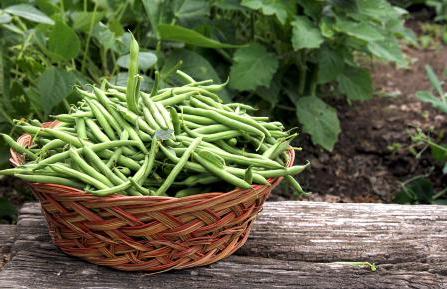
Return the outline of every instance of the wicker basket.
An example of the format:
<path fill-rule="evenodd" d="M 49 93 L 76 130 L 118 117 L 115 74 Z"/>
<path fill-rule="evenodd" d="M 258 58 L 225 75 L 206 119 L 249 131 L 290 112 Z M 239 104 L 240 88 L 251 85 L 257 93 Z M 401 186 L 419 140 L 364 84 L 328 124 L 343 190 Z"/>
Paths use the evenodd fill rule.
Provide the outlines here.
<path fill-rule="evenodd" d="M 249 190 L 236 189 L 230 192 L 214 192 L 181 198 L 148 196 L 144 197 L 120 196 L 98 197 L 74 188 L 55 184 L 31 183 L 30 186 L 42 205 L 42 210 L 49 226 L 50 234 L 54 243 L 67 254 L 78 257 L 93 263 L 127 271 L 149 271 L 153 272 L 202 266 L 215 262 L 232 254 L 246 242 L 254 220 L 261 210 L 264 202 L 272 190 L 281 182 L 282 178 L 269 179 L 271 186 L 255 185 Z M 25 157 L 11 150 L 11 163 L 16 166 L 23 164 Z M 32 144 L 32 135 L 23 135 L 17 140 L 21 145 L 28 146 Z M 290 150 L 289 166 L 293 164 L 295 155 L 293 150 Z M 47 127 L 57 126 L 57 121 L 43 125 Z"/>

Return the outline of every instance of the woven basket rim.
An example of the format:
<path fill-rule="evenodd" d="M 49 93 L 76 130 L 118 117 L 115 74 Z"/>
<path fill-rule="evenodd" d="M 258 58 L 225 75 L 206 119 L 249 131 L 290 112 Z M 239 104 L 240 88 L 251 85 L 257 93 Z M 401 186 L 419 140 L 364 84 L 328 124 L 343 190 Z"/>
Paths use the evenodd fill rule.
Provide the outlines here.
<path fill-rule="evenodd" d="M 187 201 L 189 200 L 209 198 L 208 200 L 214 199 L 221 197 L 227 196 L 231 194 L 239 194 L 244 191 L 257 190 L 262 190 L 275 184 L 278 184 L 284 177 L 278 177 L 276 178 L 270 178 L 266 181 L 270 182 L 270 186 L 266 185 L 254 185 L 249 189 L 236 188 L 227 192 L 210 192 L 178 198 L 179 197 L 163 196 L 128 196 L 116 194 L 109 196 L 97 196 L 80 189 L 62 185 L 47 183 L 32 183 L 33 185 L 48 186 L 57 188 L 63 190 L 75 191 L 84 194 L 93 200 L 101 200 L 105 202 L 113 201 L 140 200 L 149 200 L 153 201 L 157 200 L 164 201 L 173 201 L 180 200 Z M 25 164 L 25 157 L 11 148 L 10 151 L 11 157 L 8 161 L 15 167 Z M 30 147 L 33 143 L 33 138 L 31 134 L 23 134 L 17 139 L 17 143 L 25 147 Z M 288 152 L 289 156 L 287 167 L 293 166 L 295 159 L 295 152 L 291 147 Z M 42 124 L 42 127 L 51 128 L 59 126 L 61 122 L 57 121 L 46 122 Z"/>

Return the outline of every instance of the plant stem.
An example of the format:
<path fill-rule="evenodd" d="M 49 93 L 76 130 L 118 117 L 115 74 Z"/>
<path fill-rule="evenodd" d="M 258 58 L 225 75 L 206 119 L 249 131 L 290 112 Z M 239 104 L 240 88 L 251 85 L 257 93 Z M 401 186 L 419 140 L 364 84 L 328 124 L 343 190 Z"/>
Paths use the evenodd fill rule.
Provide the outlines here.
<path fill-rule="evenodd" d="M 90 22 L 89 31 L 87 36 L 86 43 L 81 64 L 81 72 L 84 73 L 85 73 L 85 63 L 87 59 L 88 51 L 92 33 L 94 21 L 95 17 L 96 19 L 96 14 L 98 6 L 97 2 L 95 2 L 94 10 L 93 11 L 93 15 Z"/>
<path fill-rule="evenodd" d="M 310 77 L 308 80 L 308 89 L 306 93 L 307 96 L 315 96 L 316 94 L 317 87 L 318 81 L 318 68 L 319 70 L 318 64 L 312 63 L 313 64 L 309 64 L 310 71 L 309 73 Z"/>

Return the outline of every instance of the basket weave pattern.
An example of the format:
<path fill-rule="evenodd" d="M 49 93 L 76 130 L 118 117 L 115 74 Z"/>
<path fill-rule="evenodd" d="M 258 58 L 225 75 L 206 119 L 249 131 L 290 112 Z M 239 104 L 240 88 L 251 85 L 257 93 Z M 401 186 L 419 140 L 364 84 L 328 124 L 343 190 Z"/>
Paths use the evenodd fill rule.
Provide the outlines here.
<path fill-rule="evenodd" d="M 143 197 L 121 196 L 98 197 L 70 187 L 53 184 L 31 183 L 31 188 L 41 203 L 43 212 L 49 226 L 50 234 L 54 243 L 67 254 L 81 258 L 95 264 L 108 266 L 116 269 L 130 271 L 149 271 L 153 272 L 207 265 L 230 255 L 243 245 L 247 239 L 254 220 L 261 210 L 264 202 L 272 190 L 281 182 L 282 178 L 269 179 L 271 186 L 255 185 L 249 190 L 236 189 L 230 192 L 215 192 L 180 198 L 147 196 Z M 11 162 L 16 166 L 24 163 L 24 157 L 11 150 Z M 32 135 L 23 135 L 17 140 L 21 145 L 28 146 L 32 144 Z M 289 166 L 294 163 L 294 151 L 290 150 Z M 54 126 L 54 123 L 49 123 L 45 126 Z"/>

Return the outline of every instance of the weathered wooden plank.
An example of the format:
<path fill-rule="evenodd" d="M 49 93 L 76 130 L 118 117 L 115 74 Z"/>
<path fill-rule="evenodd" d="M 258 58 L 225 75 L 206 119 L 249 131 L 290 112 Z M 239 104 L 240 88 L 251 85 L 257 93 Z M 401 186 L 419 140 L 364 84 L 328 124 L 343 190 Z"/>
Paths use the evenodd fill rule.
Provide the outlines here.
<path fill-rule="evenodd" d="M 1 271 L 5 264 L 9 261 L 10 257 L 11 248 L 15 237 L 16 226 L 14 225 L 0 225 L 0 271 Z"/>
<path fill-rule="evenodd" d="M 0 274 L 0 288 L 176 288 L 180 287 L 191 288 L 383 288 L 447 288 L 447 230 L 447 208 L 440 206 L 408 206 L 369 204 L 341 204 L 281 202 L 267 204 L 255 227 L 247 244 L 234 256 L 211 266 L 156 275 L 120 272 L 86 263 L 63 254 L 50 243 L 43 220 L 36 205 L 27 205 L 22 209 L 18 224 L 16 241 L 13 248 L 14 258 Z M 341 261 L 366 261 L 375 262 L 380 266 L 377 271 L 339 263 Z"/>

